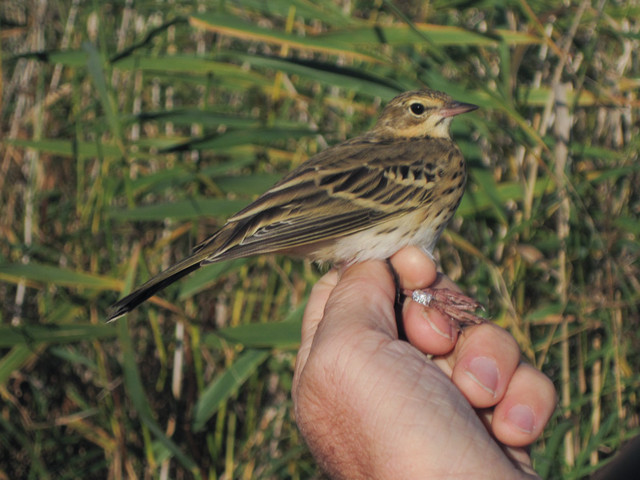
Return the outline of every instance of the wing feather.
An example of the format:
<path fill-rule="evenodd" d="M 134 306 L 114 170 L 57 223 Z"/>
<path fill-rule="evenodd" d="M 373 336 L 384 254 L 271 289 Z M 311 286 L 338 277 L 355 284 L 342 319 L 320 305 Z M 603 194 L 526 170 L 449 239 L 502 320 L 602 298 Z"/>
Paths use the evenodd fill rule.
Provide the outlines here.
<path fill-rule="evenodd" d="M 198 246 L 195 251 L 208 253 L 205 263 L 269 252 L 288 252 L 326 242 L 365 230 L 396 216 L 401 216 L 424 206 L 424 202 L 429 200 L 436 182 L 438 159 L 446 149 L 450 150 L 452 143 L 442 139 L 426 138 L 409 142 L 393 143 L 377 142 L 365 136 L 341 144 L 324 151 L 299 167 L 244 209 L 229 219 L 221 230 Z"/>

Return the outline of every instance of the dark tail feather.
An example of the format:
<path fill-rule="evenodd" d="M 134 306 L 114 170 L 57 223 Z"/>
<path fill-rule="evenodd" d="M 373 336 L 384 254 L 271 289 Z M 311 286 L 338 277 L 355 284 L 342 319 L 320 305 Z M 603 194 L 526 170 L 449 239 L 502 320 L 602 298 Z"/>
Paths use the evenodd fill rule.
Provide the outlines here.
<path fill-rule="evenodd" d="M 162 272 L 148 281 L 133 292 L 120 300 L 108 308 L 107 313 L 107 322 L 111 322 L 131 311 L 156 293 L 171 284 L 201 267 L 202 255 L 193 255 Z"/>

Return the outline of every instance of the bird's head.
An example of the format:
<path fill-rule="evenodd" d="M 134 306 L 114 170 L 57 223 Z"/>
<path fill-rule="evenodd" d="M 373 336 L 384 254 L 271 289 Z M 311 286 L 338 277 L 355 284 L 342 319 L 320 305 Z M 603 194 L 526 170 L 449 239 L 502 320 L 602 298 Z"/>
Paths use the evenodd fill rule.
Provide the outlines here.
<path fill-rule="evenodd" d="M 450 138 L 450 125 L 454 116 L 477 109 L 476 105 L 456 101 L 442 91 L 426 90 L 405 92 L 391 100 L 384 109 L 374 129 L 375 133 L 384 136 L 407 138 L 417 137 Z"/>

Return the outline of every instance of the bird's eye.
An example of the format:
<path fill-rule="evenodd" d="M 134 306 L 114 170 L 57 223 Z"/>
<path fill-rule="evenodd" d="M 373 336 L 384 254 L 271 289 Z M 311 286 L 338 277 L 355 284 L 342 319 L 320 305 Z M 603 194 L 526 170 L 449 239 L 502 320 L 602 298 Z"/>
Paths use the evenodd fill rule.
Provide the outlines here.
<path fill-rule="evenodd" d="M 414 103 L 410 105 L 410 109 L 412 113 L 416 115 L 420 115 L 424 113 L 425 111 L 425 107 L 423 104 L 419 103 Z"/>

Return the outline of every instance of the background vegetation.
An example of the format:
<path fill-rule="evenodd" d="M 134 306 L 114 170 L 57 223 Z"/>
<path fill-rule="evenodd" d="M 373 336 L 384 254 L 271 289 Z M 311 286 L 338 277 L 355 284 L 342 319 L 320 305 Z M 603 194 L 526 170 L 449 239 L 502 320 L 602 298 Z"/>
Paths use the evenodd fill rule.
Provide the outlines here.
<path fill-rule="evenodd" d="M 555 380 L 560 400 L 556 415 L 533 451 L 536 467 L 545 478 L 583 478 L 607 461 L 622 443 L 638 433 L 639 352 L 639 210 L 638 115 L 640 2 L 636 1 L 498 1 L 289 0 L 85 2 L 74 0 L 10 0 L 0 3 L 2 54 L 0 137 L 0 477 L 7 478 L 316 478 L 320 475 L 293 424 L 289 392 L 302 307 L 319 270 L 304 261 L 265 257 L 211 266 L 186 279 L 123 320 L 105 326 L 104 309 L 129 289 L 173 262 L 293 166 L 323 148 L 370 128 L 382 104 L 399 92 L 427 85 L 483 108 L 454 122 L 454 133 L 469 162 L 471 178 L 463 204 L 438 249 L 442 270 L 485 305 L 493 320 L 513 332 L 527 359 Z"/>

